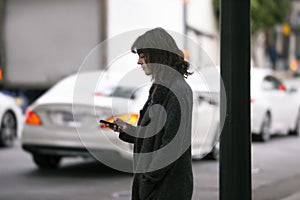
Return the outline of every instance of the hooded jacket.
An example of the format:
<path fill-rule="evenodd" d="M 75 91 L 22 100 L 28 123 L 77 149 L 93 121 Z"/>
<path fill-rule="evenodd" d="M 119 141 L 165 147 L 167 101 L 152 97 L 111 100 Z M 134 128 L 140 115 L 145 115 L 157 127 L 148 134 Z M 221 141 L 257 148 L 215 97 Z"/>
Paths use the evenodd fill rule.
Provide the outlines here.
<path fill-rule="evenodd" d="M 153 84 L 149 92 L 149 97 L 143 108 L 140 112 L 140 116 L 137 127 L 129 126 L 128 131 L 120 133 L 120 139 L 127 142 L 134 143 L 134 176 L 132 190 L 132 200 L 191 200 L 193 191 L 193 178 L 191 156 L 191 133 L 192 111 L 192 90 L 182 77 L 178 79 L 169 81 L 163 84 Z"/>

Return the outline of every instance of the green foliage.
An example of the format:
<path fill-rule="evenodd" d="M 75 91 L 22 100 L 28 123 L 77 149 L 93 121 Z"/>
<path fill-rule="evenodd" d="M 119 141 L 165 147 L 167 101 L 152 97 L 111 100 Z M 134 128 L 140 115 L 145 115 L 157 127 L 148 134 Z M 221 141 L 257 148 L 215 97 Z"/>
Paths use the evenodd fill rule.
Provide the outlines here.
<path fill-rule="evenodd" d="M 218 23 L 219 23 L 220 9 L 220 0 L 213 0 L 213 5 L 215 16 L 217 19 Z"/>
<path fill-rule="evenodd" d="M 252 33 L 255 33 L 260 30 L 270 28 L 275 25 L 278 24 L 282 23 L 286 21 L 289 10 L 290 4 L 290 0 L 251 0 L 251 27 Z M 213 5 L 215 14 L 217 18 L 219 18 L 220 10 L 220 0 L 213 0 Z"/>

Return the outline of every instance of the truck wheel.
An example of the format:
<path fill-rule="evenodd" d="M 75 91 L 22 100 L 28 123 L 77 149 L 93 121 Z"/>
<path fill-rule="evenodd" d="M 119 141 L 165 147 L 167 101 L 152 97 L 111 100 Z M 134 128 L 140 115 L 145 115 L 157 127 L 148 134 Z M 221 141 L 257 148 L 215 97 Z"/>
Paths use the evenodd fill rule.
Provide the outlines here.
<path fill-rule="evenodd" d="M 61 159 L 62 158 L 58 156 L 48 155 L 33 154 L 33 159 L 35 164 L 40 168 L 49 169 L 53 169 L 58 167 Z"/>
<path fill-rule="evenodd" d="M 17 133 L 17 122 L 15 117 L 12 112 L 8 111 L 9 112 L 4 113 L 1 123 L 0 136 L 0 146 L 8 147 L 12 146 L 16 137 Z"/>

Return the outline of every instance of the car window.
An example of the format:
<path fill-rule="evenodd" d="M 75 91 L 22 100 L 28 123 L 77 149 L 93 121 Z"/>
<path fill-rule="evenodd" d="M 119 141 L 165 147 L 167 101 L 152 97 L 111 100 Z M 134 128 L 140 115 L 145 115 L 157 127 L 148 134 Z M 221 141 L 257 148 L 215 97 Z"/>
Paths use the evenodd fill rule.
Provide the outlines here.
<path fill-rule="evenodd" d="M 134 99 L 135 97 L 134 88 L 130 87 L 126 87 L 121 86 L 117 87 L 113 89 L 111 94 L 110 95 L 110 96 L 115 97 L 125 98 L 130 99 Z"/>
<path fill-rule="evenodd" d="M 109 96 L 114 97 L 124 98 L 129 99 L 138 99 L 143 98 L 141 99 L 147 98 L 149 89 L 151 85 L 147 85 L 147 84 L 139 87 L 125 86 L 118 86 L 114 88 Z M 145 100 L 146 102 L 146 99 Z"/>
<path fill-rule="evenodd" d="M 269 76 L 271 75 L 267 76 L 266 76 L 263 81 L 262 86 L 263 89 L 266 90 L 279 90 L 282 85 L 283 85 L 281 81 L 275 77 L 273 76 Z"/>
<path fill-rule="evenodd" d="M 212 105 L 216 105 L 216 106 L 220 104 L 220 93 L 218 92 L 195 92 L 195 95 L 197 95 L 198 99 L 199 102 L 203 102 L 204 101 Z"/>

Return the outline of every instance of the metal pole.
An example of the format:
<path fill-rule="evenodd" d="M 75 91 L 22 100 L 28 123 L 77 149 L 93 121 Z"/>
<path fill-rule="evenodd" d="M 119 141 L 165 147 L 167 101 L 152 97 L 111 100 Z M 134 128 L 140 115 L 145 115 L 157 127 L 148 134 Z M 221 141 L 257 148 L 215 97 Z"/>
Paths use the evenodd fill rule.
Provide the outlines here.
<path fill-rule="evenodd" d="M 250 0 L 221 0 L 221 74 L 225 87 L 225 91 L 220 91 L 223 98 L 226 92 L 227 104 L 226 120 L 222 132 L 220 140 L 220 200 L 251 200 L 251 142 L 250 119 Z M 223 113 L 224 108 L 221 104 L 221 113 Z"/>
<path fill-rule="evenodd" d="M 5 49 L 5 43 L 4 34 L 5 28 L 4 30 L 5 12 L 6 14 L 5 5 L 5 0 L 0 0 L 0 89 L 3 89 L 5 85 L 4 86 L 5 82 L 6 68 L 6 61 L 5 56 L 6 58 Z"/>
<path fill-rule="evenodd" d="M 188 27 L 187 23 L 188 25 L 187 16 L 187 6 L 188 0 L 184 0 L 183 3 L 183 32 L 186 37 L 188 34 L 188 30 L 187 25 Z M 184 37 L 183 46 L 185 52 L 188 48 L 187 39 L 188 38 Z"/>
<path fill-rule="evenodd" d="M 109 1 L 107 0 L 99 0 L 99 4 L 100 10 L 99 9 L 100 25 L 100 31 L 99 29 L 100 35 L 100 42 L 104 42 L 104 43 L 102 43 L 100 51 L 101 57 L 101 63 L 99 67 L 101 69 L 105 69 L 107 65 L 108 49 L 107 44 L 104 41 L 107 39 L 108 33 L 108 21 L 107 23 L 108 17 L 108 6 Z"/>

